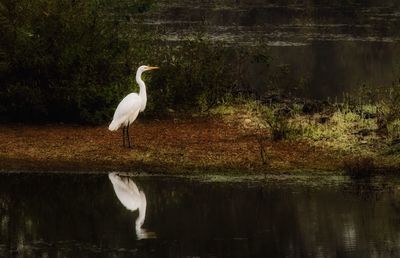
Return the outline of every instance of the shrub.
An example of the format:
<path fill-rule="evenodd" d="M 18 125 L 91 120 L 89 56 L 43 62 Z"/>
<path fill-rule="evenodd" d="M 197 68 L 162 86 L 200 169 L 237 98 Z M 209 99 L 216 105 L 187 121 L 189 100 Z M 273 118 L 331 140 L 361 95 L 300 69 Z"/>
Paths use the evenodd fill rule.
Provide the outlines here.
<path fill-rule="evenodd" d="M 115 106 L 117 102 L 130 85 L 126 84 L 130 71 L 130 61 L 127 56 L 129 49 L 129 43 L 121 35 L 121 27 L 117 24 L 105 19 L 102 14 L 103 8 L 111 1 L 80 0 L 74 1 L 62 0 L 58 1 L 46 0 L 31 1 L 25 0 L 4 0 L 0 5 L 2 11 L 0 15 L 0 32 L 2 36 L 0 40 L 0 76 L 1 80 L 0 91 L 0 117 L 5 120 L 22 121 L 67 121 L 97 123 L 110 116 L 110 108 Z"/>
<path fill-rule="evenodd" d="M 290 118 L 292 114 L 292 110 L 285 106 L 283 107 L 267 107 L 263 106 L 261 109 L 261 118 L 264 123 L 269 127 L 271 131 L 271 135 L 273 140 L 280 140 L 287 139 L 293 134 L 297 131 L 293 124 L 291 123 Z"/>
<path fill-rule="evenodd" d="M 391 142 L 398 141 L 400 140 L 400 119 L 395 119 L 394 121 L 390 122 L 387 126 L 387 134 L 388 138 Z"/>
<path fill-rule="evenodd" d="M 151 77 L 151 96 L 149 96 L 149 104 L 147 112 L 159 112 L 168 108 L 187 110 L 205 111 L 212 107 L 225 101 L 226 98 L 232 98 L 232 96 L 238 96 L 243 88 L 242 82 L 243 70 L 241 57 L 245 54 L 251 62 L 256 62 L 268 64 L 268 60 L 266 50 L 260 47 L 251 47 L 245 48 L 227 46 L 217 42 L 213 42 L 200 33 L 196 37 L 183 39 L 177 46 L 166 45 L 159 45 L 153 53 L 153 63 L 160 64 L 162 68 Z"/>

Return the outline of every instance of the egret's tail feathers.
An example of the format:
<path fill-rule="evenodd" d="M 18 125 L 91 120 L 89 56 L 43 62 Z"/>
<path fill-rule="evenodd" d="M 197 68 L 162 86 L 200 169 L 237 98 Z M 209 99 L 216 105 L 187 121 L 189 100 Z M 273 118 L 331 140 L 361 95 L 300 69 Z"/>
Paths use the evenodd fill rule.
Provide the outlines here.
<path fill-rule="evenodd" d="M 109 126 L 108 129 L 111 131 L 115 131 L 119 129 L 120 125 L 119 123 L 114 120 L 113 120 Z"/>
<path fill-rule="evenodd" d="M 108 174 L 110 180 L 113 181 L 114 181 L 117 176 L 117 173 L 116 172 L 112 172 Z"/>

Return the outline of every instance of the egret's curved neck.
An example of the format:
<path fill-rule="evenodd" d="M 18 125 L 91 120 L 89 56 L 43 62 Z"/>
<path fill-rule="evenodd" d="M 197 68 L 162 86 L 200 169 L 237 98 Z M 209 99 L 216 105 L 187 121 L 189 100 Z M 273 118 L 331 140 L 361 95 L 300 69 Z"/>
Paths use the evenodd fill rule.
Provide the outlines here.
<path fill-rule="evenodd" d="M 140 204 L 138 210 L 139 208 L 139 214 L 135 222 L 136 230 L 139 230 L 143 224 L 145 219 L 146 213 L 147 202 L 146 199 L 145 195 L 141 190 L 140 193 Z"/>
<path fill-rule="evenodd" d="M 136 80 L 138 84 L 140 89 L 139 94 L 139 96 L 142 100 L 142 105 L 140 111 L 143 111 L 145 109 L 147 101 L 147 97 L 146 88 L 144 81 L 141 79 L 142 73 L 143 72 L 138 70 L 136 74 Z"/>

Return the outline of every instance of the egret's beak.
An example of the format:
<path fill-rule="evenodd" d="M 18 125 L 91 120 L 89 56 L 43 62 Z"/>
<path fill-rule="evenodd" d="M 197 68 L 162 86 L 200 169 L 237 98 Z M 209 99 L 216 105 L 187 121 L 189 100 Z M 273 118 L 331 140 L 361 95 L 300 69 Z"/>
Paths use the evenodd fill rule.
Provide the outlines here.
<path fill-rule="evenodd" d="M 152 70 L 159 69 L 159 67 L 154 67 L 148 66 L 146 70 Z"/>

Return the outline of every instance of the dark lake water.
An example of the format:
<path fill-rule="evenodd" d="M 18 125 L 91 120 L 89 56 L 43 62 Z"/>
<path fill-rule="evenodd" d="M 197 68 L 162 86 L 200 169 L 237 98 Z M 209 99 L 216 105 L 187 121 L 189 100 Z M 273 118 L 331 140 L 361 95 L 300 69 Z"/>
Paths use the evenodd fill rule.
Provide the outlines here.
<path fill-rule="evenodd" d="M 376 178 L 366 182 L 352 182 L 343 177 L 323 176 L 292 176 L 243 177 L 227 178 L 218 176 L 202 177 L 173 177 L 151 176 L 116 177 L 114 183 L 119 185 L 119 196 L 108 174 L 95 175 L 89 174 L 0 174 L 0 257 L 7 257 L 400 257 L 400 180 L 389 178 Z M 140 212 L 127 210 L 119 198 L 131 200 L 131 204 L 138 203 L 140 199 L 132 200 L 121 189 L 127 186 L 132 189 L 137 186 L 147 203 L 143 226 L 139 230 L 135 228 L 135 222 Z"/>
<path fill-rule="evenodd" d="M 400 5 L 398 1 L 392 0 L 379 1 L 375 0 L 336 0 L 326 1 L 296 0 L 277 1 L 271 0 L 244 0 L 228 1 L 222 0 L 212 1 L 204 0 L 186 1 L 164 0 L 157 3 L 150 12 L 144 15 L 144 22 L 154 29 L 170 42 L 182 41 L 182 36 L 192 34 L 200 27 L 212 40 L 225 42 L 232 45 L 253 45 L 260 41 L 268 47 L 274 65 L 288 67 L 290 71 L 289 77 L 295 81 L 305 83 L 311 96 L 321 98 L 340 96 L 345 92 L 363 85 L 378 87 L 390 85 L 400 78 L 400 29 Z M 265 85 L 254 78 L 249 83 L 261 91 Z"/>

